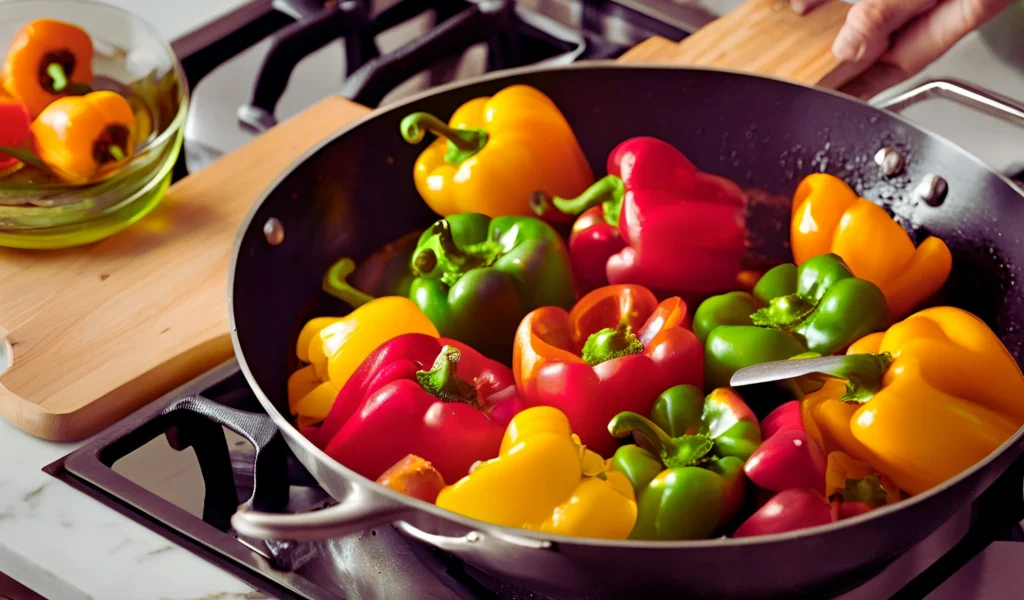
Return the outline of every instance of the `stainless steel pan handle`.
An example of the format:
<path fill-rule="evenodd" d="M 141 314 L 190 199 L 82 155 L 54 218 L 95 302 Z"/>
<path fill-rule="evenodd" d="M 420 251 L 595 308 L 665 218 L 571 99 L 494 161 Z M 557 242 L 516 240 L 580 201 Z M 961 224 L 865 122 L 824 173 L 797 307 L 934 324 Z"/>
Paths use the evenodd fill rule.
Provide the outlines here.
<path fill-rule="evenodd" d="M 397 530 L 408 536 L 449 552 L 460 553 L 489 546 L 492 539 L 500 545 L 505 544 L 524 549 L 553 549 L 554 545 L 551 541 L 519 536 L 495 529 L 488 533 L 473 530 L 460 537 L 444 536 L 427 533 L 406 522 L 397 522 L 393 524 Z"/>
<path fill-rule="evenodd" d="M 985 113 L 1020 127 L 1024 127 L 1024 105 L 1014 100 L 990 91 L 953 79 L 936 79 L 924 83 L 895 97 L 871 103 L 876 107 L 899 113 L 910 106 L 931 98 L 943 98 Z"/>
<path fill-rule="evenodd" d="M 247 505 L 242 505 L 231 519 L 232 527 L 241 535 L 258 539 L 274 540 L 314 541 L 340 537 L 364 531 L 400 520 L 413 509 L 381 501 L 381 497 L 354 486 L 345 499 L 338 504 L 324 509 L 298 514 L 269 513 L 252 511 Z"/>

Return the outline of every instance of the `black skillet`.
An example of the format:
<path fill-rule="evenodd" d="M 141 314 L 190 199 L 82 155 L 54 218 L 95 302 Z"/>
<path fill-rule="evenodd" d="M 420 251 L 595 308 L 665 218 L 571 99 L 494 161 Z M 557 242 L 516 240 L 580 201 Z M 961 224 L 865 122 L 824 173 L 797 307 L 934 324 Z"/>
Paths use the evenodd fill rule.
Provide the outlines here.
<path fill-rule="evenodd" d="M 889 207 L 914 236 L 937 235 L 950 244 L 955 266 L 940 300 L 976 313 L 997 331 L 1019 363 L 1022 357 L 1024 302 L 1018 283 L 1024 263 L 1024 198 L 1016 187 L 960 148 L 896 115 L 845 96 L 762 77 L 721 71 L 592 63 L 561 68 L 516 70 L 437 90 L 370 115 L 302 158 L 256 205 L 240 232 L 233 260 L 229 304 L 236 355 L 249 382 L 296 455 L 339 505 L 304 515 L 237 514 L 232 522 L 240 532 L 270 538 L 308 539 L 337 536 L 392 522 L 405 534 L 442 548 L 496 575 L 554 596 L 585 597 L 675 593 L 693 597 L 825 596 L 885 564 L 928 536 L 990 485 L 1022 452 L 1021 431 L 980 464 L 929 492 L 857 518 L 818 528 L 759 538 L 689 542 L 608 542 L 547 536 L 472 521 L 383 489 L 334 462 L 301 436 L 287 418 L 286 380 L 295 367 L 294 344 L 302 323 L 315 316 L 344 314 L 349 308 L 320 291 L 321 274 L 341 255 L 364 260 L 380 247 L 436 219 L 413 189 L 412 164 L 422 148 L 404 144 L 398 136 L 400 118 L 415 110 L 447 116 L 461 103 L 518 82 L 533 85 L 552 97 L 571 124 L 597 174 L 601 174 L 607 152 L 626 138 L 642 135 L 658 136 L 680 148 L 698 167 L 773 195 L 789 196 L 803 175 L 822 170 L 842 177 L 864 196 Z M 785 230 L 785 214 L 751 212 L 747 225 L 755 231 Z M 872 159 L 883 147 L 899 153 L 906 164 L 898 174 L 886 177 Z M 1018 109 L 960 89 L 969 102 L 1003 116 Z M 767 236 L 761 253 L 785 257 L 784 236 Z M 959 90 L 943 82 L 926 91 L 945 95 Z"/>

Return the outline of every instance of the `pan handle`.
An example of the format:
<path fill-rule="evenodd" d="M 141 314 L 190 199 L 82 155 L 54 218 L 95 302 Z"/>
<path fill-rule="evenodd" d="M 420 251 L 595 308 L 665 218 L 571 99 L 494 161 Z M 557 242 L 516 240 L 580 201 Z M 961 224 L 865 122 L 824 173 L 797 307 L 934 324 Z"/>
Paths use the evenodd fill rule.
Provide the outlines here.
<path fill-rule="evenodd" d="M 872 103 L 875 107 L 898 113 L 911 106 L 925 100 L 938 97 L 947 99 L 1005 121 L 1019 127 L 1024 127 L 1024 104 L 991 91 L 983 89 L 955 79 L 938 79 L 928 81 L 895 97 Z"/>
<path fill-rule="evenodd" d="M 316 541 L 346 536 L 398 521 L 409 514 L 412 509 L 383 501 L 380 497 L 354 485 L 339 504 L 319 510 L 304 513 L 292 514 L 264 513 L 251 510 L 248 505 L 242 505 L 230 520 L 236 532 L 244 536 L 266 540 Z"/>

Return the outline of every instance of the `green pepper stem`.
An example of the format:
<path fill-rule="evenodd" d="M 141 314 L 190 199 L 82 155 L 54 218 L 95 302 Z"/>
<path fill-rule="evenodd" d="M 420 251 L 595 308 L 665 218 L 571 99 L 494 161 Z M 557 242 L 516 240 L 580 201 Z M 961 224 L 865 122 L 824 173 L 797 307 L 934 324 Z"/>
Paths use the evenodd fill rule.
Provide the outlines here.
<path fill-rule="evenodd" d="M 832 496 L 837 497 L 843 502 L 852 502 L 861 501 L 866 503 L 872 508 L 876 508 L 885 504 L 887 496 L 887 492 L 882 484 L 880 476 L 875 473 L 864 478 L 858 479 L 846 479 L 846 487 Z"/>
<path fill-rule="evenodd" d="M 549 216 L 554 210 L 563 214 L 575 216 L 595 206 L 602 206 L 604 221 L 613 226 L 617 226 L 625 193 L 624 184 L 620 177 L 613 175 L 607 175 L 597 181 L 581 194 L 575 198 L 569 199 L 549 195 L 543 192 L 535 192 L 530 199 L 530 207 L 540 217 Z"/>
<path fill-rule="evenodd" d="M 833 368 L 821 371 L 822 375 L 828 375 L 838 378 L 847 380 L 847 391 L 840 399 L 841 401 L 861 404 L 867 402 L 881 389 L 883 377 L 894 359 L 888 352 L 879 354 L 869 353 L 847 355 L 842 358 L 839 365 Z"/>
<path fill-rule="evenodd" d="M 416 112 L 404 117 L 400 124 L 401 135 L 408 143 L 415 144 L 421 142 L 427 131 L 447 140 L 450 149 L 445 156 L 445 161 L 456 166 L 484 148 L 488 140 L 488 135 L 483 129 L 459 129 L 451 127 L 440 119 L 426 112 Z"/>
<path fill-rule="evenodd" d="M 62 64 L 57 62 L 54 62 L 47 65 L 46 70 L 47 75 L 52 79 L 52 87 L 55 92 L 62 92 L 68 86 L 68 79 Z"/>
<path fill-rule="evenodd" d="M 787 330 L 791 329 L 804 321 L 816 308 L 816 304 L 809 301 L 798 293 L 777 297 L 770 300 L 769 306 L 757 310 L 751 316 L 751 321 L 755 326 Z"/>
<path fill-rule="evenodd" d="M 347 303 L 355 309 L 375 299 L 374 297 L 355 288 L 347 282 L 347 277 L 355 271 L 356 265 L 352 259 L 347 257 L 341 259 L 331 266 L 322 279 L 322 287 L 323 291 Z"/>
<path fill-rule="evenodd" d="M 415 275 L 430 279 L 439 279 L 451 286 L 463 275 L 470 270 L 492 264 L 503 251 L 499 243 L 490 240 L 468 246 L 465 250 L 455 243 L 450 224 L 443 218 L 431 227 L 430 234 L 419 243 L 413 254 L 412 265 Z"/>
<path fill-rule="evenodd" d="M 582 358 L 591 367 L 613 359 L 625 356 L 642 353 L 644 349 L 643 343 L 630 329 L 628 322 L 628 315 L 624 315 L 623 319 L 616 328 L 606 328 L 588 336 L 582 350 Z"/>
<path fill-rule="evenodd" d="M 621 313 L 618 325 L 614 328 L 606 328 L 592 334 L 587 339 L 582 349 L 581 355 L 585 362 L 592 366 L 617 358 L 634 354 L 641 354 L 644 350 L 644 343 L 632 332 L 629 321 L 632 310 L 632 296 L 626 296 L 626 306 L 621 307 Z"/>
<path fill-rule="evenodd" d="M 125 156 L 124 152 L 119 146 L 115 145 L 111 145 L 108 151 L 111 156 L 115 161 L 119 161 L 124 160 Z"/>
<path fill-rule="evenodd" d="M 415 378 L 423 390 L 444 402 L 456 402 L 478 406 L 478 398 L 475 386 L 456 376 L 456 365 L 461 359 L 461 353 L 458 348 L 446 345 L 441 350 L 429 371 L 418 371 Z"/>
<path fill-rule="evenodd" d="M 615 437 L 621 438 L 633 433 L 638 434 L 646 439 L 659 455 L 666 467 L 672 468 L 698 465 L 705 461 L 706 455 L 712 450 L 714 443 L 708 434 L 685 435 L 673 438 L 652 421 L 634 412 L 622 412 L 613 417 L 608 426 L 609 433 Z"/>

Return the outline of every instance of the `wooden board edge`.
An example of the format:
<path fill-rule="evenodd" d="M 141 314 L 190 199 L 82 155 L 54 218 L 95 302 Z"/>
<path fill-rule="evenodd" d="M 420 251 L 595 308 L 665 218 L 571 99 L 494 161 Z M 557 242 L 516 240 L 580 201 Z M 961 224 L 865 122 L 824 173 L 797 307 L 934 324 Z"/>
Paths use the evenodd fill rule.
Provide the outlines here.
<path fill-rule="evenodd" d="M 645 40 L 634 46 L 618 57 L 617 62 L 636 63 L 664 63 L 666 54 L 670 56 L 678 48 L 678 44 L 666 38 L 655 35 Z M 651 60 L 652 57 L 662 56 L 661 60 Z"/>
<path fill-rule="evenodd" d="M 234 356 L 230 336 L 225 333 L 182 354 L 139 377 L 76 409 L 64 412 L 55 412 L 19 396 L 0 384 L 0 416 L 22 431 L 45 440 L 57 442 L 75 442 L 83 440 L 103 430 L 122 418 L 187 382 L 214 368 Z"/>

